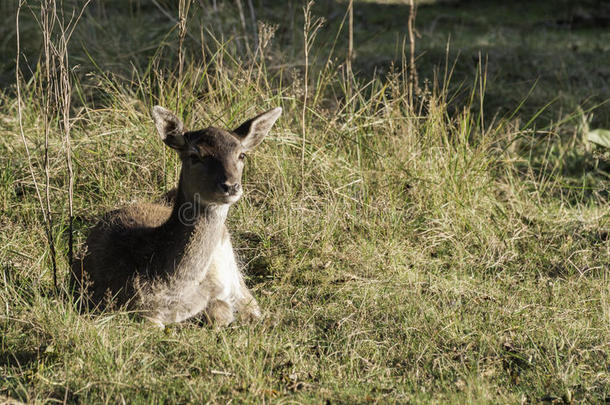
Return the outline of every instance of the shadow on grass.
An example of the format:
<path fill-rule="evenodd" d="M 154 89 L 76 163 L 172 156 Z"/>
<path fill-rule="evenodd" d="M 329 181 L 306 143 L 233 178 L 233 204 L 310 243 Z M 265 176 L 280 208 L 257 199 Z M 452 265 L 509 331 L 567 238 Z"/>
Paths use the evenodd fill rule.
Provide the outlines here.
<path fill-rule="evenodd" d="M 556 100 L 538 120 L 538 128 L 574 111 L 579 104 L 589 109 L 610 99 L 610 70 L 609 33 L 605 27 L 610 21 L 610 7 L 597 0 L 578 2 L 560 1 L 556 2 L 530 1 L 507 2 L 471 0 L 422 5 L 418 9 L 416 24 L 419 36 L 416 40 L 417 65 L 420 77 L 420 85 L 425 86 L 425 81 L 433 82 L 436 70 L 438 79 L 443 80 L 445 64 L 450 69 L 455 65 L 449 91 L 457 96 L 454 100 L 457 105 L 464 105 L 481 61 L 486 74 L 485 116 L 489 119 L 496 114 L 506 114 L 515 110 L 523 98 L 534 88 L 519 115 L 527 120 L 550 101 Z M 400 64 L 402 40 L 405 36 L 409 9 L 406 5 L 381 4 L 374 2 L 358 2 L 355 6 L 354 38 L 356 54 L 355 69 L 365 76 L 389 71 L 391 64 Z M 604 127 L 610 126 L 610 110 L 600 108 L 594 116 L 594 124 Z M 331 16 L 346 6 L 341 3 L 334 3 L 324 11 Z M 405 45 L 408 54 L 408 40 Z"/>
<path fill-rule="evenodd" d="M 610 36 L 606 28 L 610 23 L 610 6 L 601 0 L 569 1 L 521 1 L 511 2 L 470 0 L 425 2 L 419 6 L 416 23 L 418 34 L 416 42 L 417 63 L 422 86 L 434 80 L 435 71 L 440 67 L 442 77 L 446 60 L 455 67 L 449 93 L 457 94 L 454 101 L 460 105 L 469 92 L 458 89 L 472 87 L 480 58 L 485 65 L 487 84 L 485 111 L 487 117 L 512 112 L 534 85 L 534 90 L 520 113 L 527 119 L 551 100 L 557 100 L 539 120 L 545 124 L 583 104 L 586 109 L 610 99 L 610 53 L 608 47 Z M 154 55 L 171 70 L 177 68 L 177 32 L 173 31 L 177 9 L 173 2 L 161 2 L 159 7 L 147 3 L 110 1 L 91 4 L 86 10 L 71 43 L 71 62 L 78 67 L 74 72 L 84 80 L 90 71 L 130 76 L 133 65 L 140 72 L 147 71 Z M 355 50 L 354 69 L 363 79 L 387 72 L 392 64 L 400 65 L 402 42 L 405 38 L 409 7 L 403 3 L 391 4 L 368 0 L 355 2 L 354 40 Z M 274 41 L 278 52 L 289 58 L 301 59 L 302 13 L 300 2 L 269 2 L 255 7 L 256 18 L 279 26 Z M 14 81 L 16 35 L 14 26 L 16 7 L 8 2 L 0 2 L 0 11 L 4 17 L 4 40 L 0 45 L 0 83 L 7 89 Z M 317 3 L 314 13 L 327 19 L 314 51 L 321 61 L 325 59 L 346 11 L 345 2 L 326 1 Z M 191 13 L 201 19 L 202 27 L 226 38 L 237 17 L 232 2 L 219 2 L 217 7 L 202 7 L 204 2 L 193 7 Z M 34 70 L 41 53 L 41 37 L 31 11 L 22 11 L 21 33 L 25 78 Z M 201 45 L 199 36 L 192 33 L 185 40 L 185 46 L 192 52 L 189 61 L 201 62 Z M 337 38 L 335 52 L 338 62 L 344 60 L 347 49 L 346 27 Z M 610 111 L 602 108 L 594 116 L 594 124 L 610 128 Z M 292 61 L 277 60 L 272 64 L 281 64 Z M 192 30 L 198 28 L 193 22 L 190 26 Z"/>

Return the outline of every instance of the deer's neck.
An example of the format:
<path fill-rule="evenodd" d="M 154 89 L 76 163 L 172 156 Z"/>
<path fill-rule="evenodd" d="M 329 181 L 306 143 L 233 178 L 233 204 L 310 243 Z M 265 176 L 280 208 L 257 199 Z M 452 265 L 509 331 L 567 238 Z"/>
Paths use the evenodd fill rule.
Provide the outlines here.
<path fill-rule="evenodd" d="M 169 243 L 173 245 L 174 257 L 168 257 L 168 266 L 172 269 L 176 276 L 189 279 L 196 278 L 198 274 L 205 270 L 210 263 L 212 255 L 222 238 L 224 223 L 227 216 L 229 205 L 203 204 L 199 201 L 187 199 L 184 195 L 182 188 L 179 186 L 172 213 L 164 227 L 164 231 Z"/>
<path fill-rule="evenodd" d="M 171 228 L 179 233 L 190 234 L 206 227 L 206 225 L 212 225 L 219 222 L 221 226 L 226 218 L 229 206 L 228 204 L 207 204 L 196 198 L 188 199 L 184 194 L 182 187 L 179 186 L 177 192 L 171 215 L 167 223 Z"/>

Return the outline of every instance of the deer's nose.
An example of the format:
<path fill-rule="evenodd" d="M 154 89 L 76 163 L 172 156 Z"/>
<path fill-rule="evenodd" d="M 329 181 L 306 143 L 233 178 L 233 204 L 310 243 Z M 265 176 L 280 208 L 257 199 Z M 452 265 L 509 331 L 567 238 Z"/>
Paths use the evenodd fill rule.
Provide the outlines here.
<path fill-rule="evenodd" d="M 233 183 L 233 184 L 226 182 L 222 183 L 219 183 L 219 187 L 222 192 L 229 195 L 235 195 L 240 191 L 241 185 L 238 183 Z"/>

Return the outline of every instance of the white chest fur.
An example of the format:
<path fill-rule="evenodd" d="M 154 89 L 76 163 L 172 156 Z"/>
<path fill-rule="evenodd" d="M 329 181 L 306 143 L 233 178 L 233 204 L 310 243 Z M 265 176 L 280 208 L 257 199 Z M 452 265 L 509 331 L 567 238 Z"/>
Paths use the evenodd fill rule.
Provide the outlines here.
<path fill-rule="evenodd" d="M 224 237 L 217 245 L 212 254 L 211 260 L 207 263 L 195 252 L 191 252 L 186 262 L 191 268 L 197 270 L 186 273 L 191 276 L 176 279 L 166 284 L 157 285 L 152 294 L 146 296 L 142 301 L 143 307 L 149 309 L 151 314 L 149 318 L 155 323 L 164 324 L 182 321 L 196 315 L 207 308 L 209 303 L 215 300 L 223 301 L 232 306 L 244 298 L 241 286 L 241 277 L 233 250 L 231 242 L 229 237 Z"/>
<path fill-rule="evenodd" d="M 211 264 L 203 283 L 210 288 L 211 298 L 232 303 L 241 298 L 240 293 L 240 282 L 241 278 L 230 239 L 228 237 L 222 240 L 214 252 Z"/>

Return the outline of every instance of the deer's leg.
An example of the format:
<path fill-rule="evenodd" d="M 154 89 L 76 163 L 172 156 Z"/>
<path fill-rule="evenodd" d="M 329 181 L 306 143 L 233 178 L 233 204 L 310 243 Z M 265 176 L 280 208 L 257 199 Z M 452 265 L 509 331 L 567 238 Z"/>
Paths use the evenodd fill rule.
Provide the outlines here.
<path fill-rule="evenodd" d="M 225 326 L 230 324 L 234 319 L 234 309 L 232 305 L 226 301 L 218 300 L 212 300 L 209 304 L 205 311 L 206 316 L 211 323 L 218 326 Z"/>
<path fill-rule="evenodd" d="M 261 313 L 259 305 L 246 286 L 242 276 L 240 275 L 240 280 L 238 298 L 236 301 L 236 307 L 241 319 L 245 321 L 253 321 L 261 317 Z"/>
<path fill-rule="evenodd" d="M 228 233 L 225 231 L 221 242 L 214 252 L 209 270 L 199 288 L 205 289 L 209 291 L 210 299 L 209 303 L 205 309 L 205 314 L 210 322 L 220 326 L 229 324 L 234 320 L 235 304 L 234 294 L 239 283 L 237 265 Z"/>
<path fill-rule="evenodd" d="M 253 320 L 259 318 L 261 314 L 258 304 L 244 283 L 243 276 L 239 270 L 232 246 L 228 233 L 225 233 L 223 240 L 214 253 L 213 260 L 210 269 L 201 287 L 208 288 L 211 292 L 211 299 L 209 304 L 205 311 L 208 318 L 214 323 L 225 325 L 233 321 L 235 311 L 239 312 L 240 318 L 244 320 Z"/>

